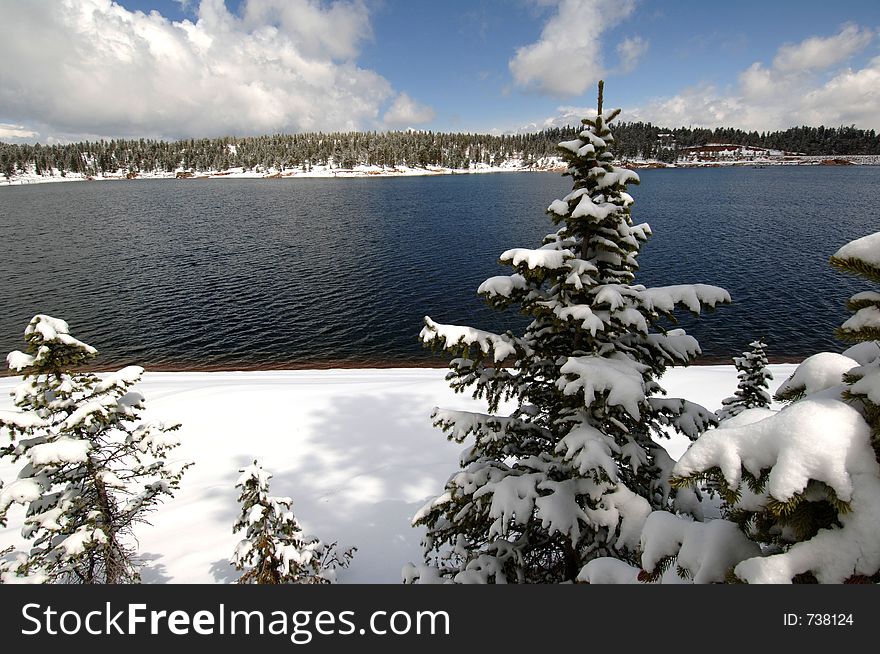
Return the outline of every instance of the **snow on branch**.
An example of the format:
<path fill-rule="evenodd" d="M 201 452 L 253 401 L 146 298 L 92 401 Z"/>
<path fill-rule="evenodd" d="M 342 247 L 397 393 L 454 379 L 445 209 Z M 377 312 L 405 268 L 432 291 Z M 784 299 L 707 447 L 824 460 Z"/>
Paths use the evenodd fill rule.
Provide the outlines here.
<path fill-rule="evenodd" d="M 527 289 L 527 281 L 522 275 L 518 274 L 510 275 L 494 276 L 485 280 L 478 288 L 477 293 L 492 298 L 499 297 L 509 298 L 513 295 L 514 291 Z"/>
<path fill-rule="evenodd" d="M 509 263 L 514 266 L 526 265 L 528 269 L 532 270 L 536 268 L 541 268 L 551 270 L 559 269 L 564 267 L 567 260 L 574 258 L 574 256 L 569 250 L 547 249 L 541 248 L 537 249 L 515 248 L 506 251 L 500 256 L 500 261 L 504 263 Z"/>
<path fill-rule="evenodd" d="M 847 469 L 855 456 L 874 456 L 866 450 L 870 430 L 857 410 L 837 399 L 815 396 L 798 402 L 768 418 L 746 425 L 708 431 L 689 448 L 674 467 L 673 474 L 681 478 L 695 476 L 717 467 L 729 488 L 736 489 L 742 484 L 744 471 L 754 478 L 766 477 L 766 497 L 783 503 L 804 492 L 811 480 L 822 482 L 833 490 L 838 501 L 849 502 L 853 494 L 853 480 Z"/>
<path fill-rule="evenodd" d="M 715 286 L 704 284 L 688 284 L 684 285 L 674 285 L 644 289 L 639 293 L 640 297 L 649 309 L 665 313 L 671 313 L 677 305 L 682 305 L 695 314 L 699 314 L 703 306 L 708 306 L 712 308 L 719 304 L 727 304 L 731 302 L 731 297 L 725 289 Z"/>
<path fill-rule="evenodd" d="M 686 435 L 689 439 L 694 440 L 711 426 L 717 424 L 715 414 L 706 408 L 694 402 L 678 398 L 652 397 L 646 399 L 654 410 L 662 424 L 670 425 L 677 431 Z"/>
<path fill-rule="evenodd" d="M 41 343 L 55 343 L 79 349 L 90 354 L 96 354 L 98 350 L 70 336 L 68 323 L 63 320 L 38 313 L 31 321 L 25 331 L 25 338 L 30 341 L 32 336 L 37 336 Z"/>
<path fill-rule="evenodd" d="M 841 247 L 831 258 L 832 265 L 839 265 L 846 262 L 862 262 L 880 270 L 880 231 L 852 241 Z"/>
<path fill-rule="evenodd" d="M 648 333 L 644 338 L 645 343 L 669 363 L 688 363 L 702 352 L 696 338 L 688 334 L 682 329 L 676 329 L 661 333 Z"/>
<path fill-rule="evenodd" d="M 590 332 L 591 336 L 595 336 L 598 331 L 604 331 L 605 327 L 605 323 L 600 316 L 593 312 L 589 305 L 573 305 L 563 306 L 556 304 L 553 308 L 553 313 L 562 320 L 572 320 L 580 322 L 582 328 Z"/>
<path fill-rule="evenodd" d="M 516 353 L 515 341 L 510 336 L 497 334 L 472 328 L 452 325 L 445 325 L 434 322 L 430 317 L 425 316 L 425 325 L 420 333 L 420 339 L 427 344 L 438 343 L 442 349 L 453 350 L 464 347 L 477 346 L 485 354 L 492 354 L 495 362 L 499 363 Z"/>
<path fill-rule="evenodd" d="M 557 387 L 566 395 L 583 394 L 586 406 L 590 406 L 595 400 L 597 394 L 608 393 L 607 404 L 611 406 L 622 406 L 636 421 L 641 417 L 640 405 L 645 402 L 645 389 L 642 373 L 643 366 L 629 359 L 612 359 L 595 356 L 569 357 L 566 362 L 559 370 L 565 375 L 557 381 Z"/>
<path fill-rule="evenodd" d="M 6 359 L 9 369 L 13 371 L 18 372 L 33 365 L 36 361 L 36 357 L 19 351 L 13 351 L 8 354 Z"/>
<path fill-rule="evenodd" d="M 787 400 L 819 392 L 843 384 L 842 376 L 854 367 L 858 366 L 858 362 L 846 356 L 837 353 L 821 352 L 807 358 L 798 366 L 789 378 L 780 385 L 775 394 L 776 399 Z"/>
<path fill-rule="evenodd" d="M 593 584 L 642 584 L 639 579 L 640 569 L 621 560 L 608 557 L 602 557 L 591 560 L 582 568 L 577 577 L 577 582 Z"/>
<path fill-rule="evenodd" d="M 462 444 L 469 435 L 502 441 L 512 434 L 527 432 L 532 432 L 547 437 L 547 431 L 532 423 L 513 417 L 498 416 L 470 411 L 435 408 L 432 414 L 433 424 L 447 432 L 449 439 Z"/>
<path fill-rule="evenodd" d="M 581 423 L 560 440 L 554 451 L 563 454 L 566 461 L 570 461 L 576 468 L 580 474 L 585 476 L 595 470 L 602 470 L 609 480 L 616 483 L 618 479 L 618 467 L 613 455 L 620 454 L 620 448 L 612 438 L 586 423 Z"/>
<path fill-rule="evenodd" d="M 642 566 L 650 579 L 658 578 L 663 566 L 671 559 L 676 559 L 679 574 L 698 584 L 725 582 L 729 570 L 742 561 L 760 555 L 761 551 L 757 544 L 751 541 L 739 529 L 735 523 L 720 519 L 711 520 L 707 522 L 694 522 L 665 511 L 654 511 L 646 520 L 641 534 Z"/>

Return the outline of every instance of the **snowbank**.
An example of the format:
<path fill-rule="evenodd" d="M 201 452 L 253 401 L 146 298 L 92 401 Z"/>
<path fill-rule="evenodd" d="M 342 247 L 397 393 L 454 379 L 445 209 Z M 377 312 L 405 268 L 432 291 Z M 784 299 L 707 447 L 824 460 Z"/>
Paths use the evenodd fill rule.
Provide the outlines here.
<path fill-rule="evenodd" d="M 130 176 L 126 171 L 110 172 L 96 176 L 89 176 L 81 173 L 67 172 L 63 176 L 55 169 L 52 175 L 38 175 L 32 168 L 24 173 L 17 173 L 8 179 L 0 176 L 0 186 L 73 181 L 94 181 L 140 179 L 173 179 L 177 178 L 196 179 L 268 179 L 311 178 L 388 177 L 425 176 L 451 174 L 472 174 L 506 172 L 530 172 L 563 171 L 565 166 L 558 157 L 547 157 L 529 165 L 521 159 L 508 159 L 497 165 L 475 163 L 469 168 L 451 168 L 439 166 L 383 166 L 362 164 L 349 168 L 326 165 L 313 165 L 306 171 L 301 168 L 246 170 L 239 167 L 226 170 L 212 170 L 195 172 L 179 170 L 170 172 L 162 171 L 143 171 Z"/>
<path fill-rule="evenodd" d="M 341 583 L 399 583 L 402 565 L 421 562 L 420 531 L 410 527 L 410 519 L 421 506 L 440 491 L 448 476 L 457 469 L 461 445 L 450 443 L 431 424 L 431 409 L 486 410 L 483 404 L 453 393 L 444 381 L 445 369 L 351 370 L 194 373 L 146 373 L 136 388 L 146 397 L 145 418 L 181 422 L 180 445 L 172 457 L 196 462 L 183 478 L 181 490 L 138 530 L 139 550 L 146 563 L 142 575 L 145 582 L 228 583 L 239 576 L 228 563 L 239 539 L 231 530 L 239 511 L 235 486 L 239 470 L 257 459 L 273 473 L 272 494 L 293 497 L 293 508 L 305 532 L 358 550 L 350 569 L 340 572 Z M 736 369 L 729 365 L 672 369 L 661 382 L 672 397 L 686 397 L 714 411 L 737 385 Z M 11 511 L 9 526 L 0 530 L 0 551 L 9 544 L 24 545 L 18 534 L 22 517 Z M 0 410 L 14 409 L 10 393 L 19 378 L 0 378 Z M 770 365 L 776 381 L 771 390 L 794 371 L 794 364 Z M 678 436 L 667 446 L 672 456 L 678 458 L 689 442 Z M 0 478 L 9 483 L 18 469 L 4 461 L 0 466 Z"/>

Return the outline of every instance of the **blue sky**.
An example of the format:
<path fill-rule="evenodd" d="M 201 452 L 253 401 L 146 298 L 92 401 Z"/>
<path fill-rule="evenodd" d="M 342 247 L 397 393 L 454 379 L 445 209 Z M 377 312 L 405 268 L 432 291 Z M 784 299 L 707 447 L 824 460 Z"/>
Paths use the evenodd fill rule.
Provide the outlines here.
<path fill-rule="evenodd" d="M 761 130 L 801 124 L 851 124 L 880 130 L 880 3 L 873 1 L 826 2 L 651 0 L 279 0 L 57 0 L 47 3 L 0 0 L 0 57 L 16 65 L 0 68 L 0 140 L 46 141 L 119 136 L 177 137 L 341 129 L 424 129 L 507 133 L 569 123 L 594 103 L 596 79 L 605 78 L 609 103 L 624 108 L 624 120 L 646 120 L 665 125 L 728 125 Z"/>

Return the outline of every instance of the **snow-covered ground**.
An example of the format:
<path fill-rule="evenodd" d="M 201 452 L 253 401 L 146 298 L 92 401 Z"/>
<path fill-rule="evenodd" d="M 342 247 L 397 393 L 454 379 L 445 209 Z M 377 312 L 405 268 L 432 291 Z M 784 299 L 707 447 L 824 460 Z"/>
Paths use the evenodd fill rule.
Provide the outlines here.
<path fill-rule="evenodd" d="M 560 172 L 565 170 L 565 163 L 558 157 L 548 157 L 528 165 L 521 159 L 509 159 L 498 165 L 478 163 L 466 169 L 457 169 L 438 166 L 415 167 L 403 165 L 386 167 L 374 165 L 359 165 L 352 168 L 341 168 L 337 166 L 314 165 L 306 173 L 302 168 L 284 169 L 248 170 L 233 168 L 223 171 L 216 170 L 187 173 L 182 170 L 171 172 L 157 171 L 136 173 L 135 179 L 173 179 L 185 174 L 188 179 L 271 179 L 395 177 L 493 173 L 504 172 Z M 661 167 L 676 168 L 699 167 L 820 165 L 829 160 L 844 160 L 856 165 L 880 165 L 880 155 L 835 155 L 813 156 L 800 155 L 795 157 L 761 157 L 718 159 L 697 159 L 668 164 L 652 159 L 635 158 L 621 164 L 633 167 Z M 50 175 L 37 175 L 32 167 L 28 172 L 15 174 L 9 179 L 0 176 L 0 186 L 77 181 L 104 181 L 129 179 L 125 170 L 93 177 L 78 173 L 68 172 L 63 176 L 56 170 Z"/>
<path fill-rule="evenodd" d="M 520 159 L 509 159 L 498 165 L 477 163 L 466 169 L 456 169 L 438 166 L 415 167 L 402 165 L 396 166 L 359 165 L 352 168 L 341 168 L 337 166 L 313 165 L 307 172 L 300 168 L 277 170 L 273 168 L 262 170 L 246 170 L 234 167 L 224 171 L 206 171 L 187 173 L 183 170 L 171 172 L 157 171 L 136 173 L 135 179 L 171 179 L 179 177 L 183 174 L 190 179 L 269 179 L 310 178 L 394 177 L 444 175 L 449 174 L 472 174 L 506 172 L 563 171 L 565 166 L 558 157 L 548 157 L 528 166 Z M 37 175 L 32 168 L 28 172 L 16 174 L 9 179 L 0 178 L 0 186 L 73 181 L 100 181 L 129 179 L 125 170 L 94 177 L 68 171 L 63 178 L 57 170 L 51 175 Z"/>
<path fill-rule="evenodd" d="M 434 429 L 429 416 L 433 407 L 486 410 L 483 404 L 453 393 L 444 381 L 445 369 L 417 368 L 251 372 L 147 373 L 137 387 L 146 397 L 145 418 L 181 422 L 181 447 L 174 451 L 174 457 L 194 461 L 175 497 L 150 516 L 151 524 L 138 528 L 139 551 L 147 563 L 141 574 L 145 582 L 228 583 L 239 575 L 228 563 L 238 539 L 231 529 L 239 510 L 235 485 L 239 469 L 256 459 L 273 474 L 271 493 L 294 497 L 294 511 L 307 533 L 358 549 L 350 569 L 339 574 L 341 583 L 399 583 L 402 564 L 419 560 L 421 531 L 410 527 L 411 516 L 428 500 L 440 492 L 447 478 L 456 468 L 460 446 L 446 441 L 441 431 Z M 737 381 L 733 365 L 672 369 L 661 382 L 672 397 L 686 397 L 714 410 L 735 390 Z M 26 546 L 19 536 L 23 512 L 11 509 L 8 528 L 0 529 L 0 550 L 11 544 Z M 19 378 L 0 378 L 0 409 L 14 409 L 9 393 Z M 794 370 L 794 364 L 771 365 L 773 392 Z M 678 436 L 667 446 L 672 456 L 679 457 L 689 443 Z M 10 481 L 18 469 L 5 461 L 0 466 L 0 479 Z"/>

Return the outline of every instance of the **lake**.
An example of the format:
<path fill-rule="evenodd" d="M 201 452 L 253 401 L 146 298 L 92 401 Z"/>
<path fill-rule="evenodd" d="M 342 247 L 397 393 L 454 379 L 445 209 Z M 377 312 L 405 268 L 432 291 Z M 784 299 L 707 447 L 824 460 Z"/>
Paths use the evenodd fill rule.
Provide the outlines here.
<path fill-rule="evenodd" d="M 0 308 L 0 352 L 23 348 L 22 331 L 34 313 L 46 313 L 67 319 L 74 335 L 100 349 L 102 366 L 139 363 L 153 369 L 260 368 L 405 365 L 446 362 L 421 347 L 417 338 L 423 316 L 500 331 L 525 325 L 522 316 L 491 311 L 475 293 L 482 279 L 510 271 L 496 262 L 501 252 L 512 247 L 538 247 L 541 237 L 554 229 L 543 209 L 570 190 L 570 179 L 553 173 L 505 173 L 397 178 L 242 180 L 158 180 L 49 184 L 0 188 Z M 728 288 L 735 304 L 681 323 L 700 340 L 707 362 L 726 361 L 757 337 L 765 337 L 774 360 L 796 360 L 820 350 L 842 351 L 832 332 L 849 315 L 843 306 L 848 295 L 870 286 L 830 269 L 827 258 L 845 242 L 880 229 L 880 166 L 641 170 L 642 186 L 632 186 L 634 222 L 649 222 L 656 234 L 643 249 L 638 284 L 710 283 Z"/>

